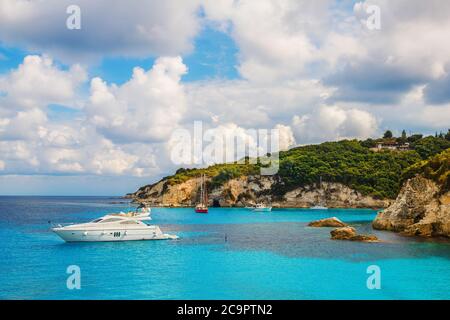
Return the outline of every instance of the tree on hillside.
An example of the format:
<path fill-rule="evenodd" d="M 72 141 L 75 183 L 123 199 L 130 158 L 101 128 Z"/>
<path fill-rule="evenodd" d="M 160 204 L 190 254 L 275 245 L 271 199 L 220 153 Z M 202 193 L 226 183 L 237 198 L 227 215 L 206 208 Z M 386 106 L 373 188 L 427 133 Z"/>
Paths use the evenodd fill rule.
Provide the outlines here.
<path fill-rule="evenodd" d="M 445 139 L 450 141 L 450 129 L 448 129 L 448 131 L 446 135 L 445 134 Z"/>
<path fill-rule="evenodd" d="M 411 143 L 415 142 L 423 138 L 423 135 L 421 134 L 415 134 L 411 135 L 411 136 L 407 138 L 407 141 Z"/>
<path fill-rule="evenodd" d="M 450 143 L 448 140 L 434 137 L 430 136 L 425 138 L 424 138 L 412 143 L 412 148 L 423 158 L 421 159 L 426 159 L 443 151 L 450 148 Z"/>
<path fill-rule="evenodd" d="M 376 141 L 370 138 L 367 139 L 363 141 L 361 141 L 361 146 L 368 148 L 372 148 L 376 147 L 377 144 Z"/>
<path fill-rule="evenodd" d="M 398 138 L 397 141 L 398 142 L 402 144 L 406 143 L 407 141 L 407 135 L 405 130 L 403 130 L 401 134 L 401 137 Z"/>
<path fill-rule="evenodd" d="M 391 139 L 393 136 L 393 135 L 392 131 L 388 130 L 384 133 L 384 134 L 383 138 L 387 139 Z"/>
<path fill-rule="evenodd" d="M 406 139 L 407 137 L 406 131 L 404 130 L 403 130 L 401 135 L 402 139 Z"/>

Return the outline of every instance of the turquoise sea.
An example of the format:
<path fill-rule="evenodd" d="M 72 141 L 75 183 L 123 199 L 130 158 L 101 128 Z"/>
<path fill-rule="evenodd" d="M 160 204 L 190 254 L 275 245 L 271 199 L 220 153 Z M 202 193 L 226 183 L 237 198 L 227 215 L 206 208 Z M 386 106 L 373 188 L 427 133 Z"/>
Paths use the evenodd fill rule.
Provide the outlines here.
<path fill-rule="evenodd" d="M 372 210 L 331 210 L 282 209 L 267 213 L 255 213 L 245 209 L 212 208 L 208 215 L 195 214 L 192 209 L 153 208 L 153 223 L 159 225 L 166 232 L 179 235 L 181 239 L 174 241 L 152 241 L 101 243 L 65 243 L 49 230 L 48 220 L 57 223 L 84 222 L 110 212 L 116 212 L 130 207 L 121 199 L 106 197 L 0 197 L 0 299 L 450 299 L 450 242 L 435 242 L 405 238 L 389 232 L 372 231 L 370 224 L 376 213 Z M 355 226 L 361 233 L 375 233 L 383 243 L 361 243 L 330 240 L 328 228 L 307 228 L 308 221 L 334 216 Z M 69 290 L 66 285 L 67 275 L 66 270 L 69 265 L 78 265 L 81 271 L 81 290 Z M 378 265 L 381 271 L 381 290 L 369 290 L 366 285 L 369 265 Z"/>

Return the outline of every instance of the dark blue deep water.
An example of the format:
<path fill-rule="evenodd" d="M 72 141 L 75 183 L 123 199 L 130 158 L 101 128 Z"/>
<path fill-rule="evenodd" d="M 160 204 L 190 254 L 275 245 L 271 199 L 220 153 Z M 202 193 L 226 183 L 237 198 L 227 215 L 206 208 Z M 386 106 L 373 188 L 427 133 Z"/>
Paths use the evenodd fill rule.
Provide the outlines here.
<path fill-rule="evenodd" d="M 174 241 L 148 241 L 105 243 L 65 243 L 49 230 L 48 220 L 57 223 L 84 222 L 107 213 L 126 209 L 130 206 L 121 199 L 105 197 L 0 197 L 0 299 L 450 299 L 450 244 L 444 241 L 436 242 L 405 238 L 392 233 L 373 231 L 369 224 L 377 212 L 370 210 L 335 210 L 319 211 L 292 209 L 276 210 L 270 213 L 254 213 L 245 209 L 211 209 L 208 215 L 195 214 L 190 208 L 177 209 L 155 208 L 152 214 L 154 224 L 160 225 L 164 232 L 180 235 L 181 239 Z M 383 243 L 365 243 L 334 241 L 329 239 L 329 229 L 306 227 L 307 222 L 333 215 L 353 225 L 362 233 L 375 233 Z M 66 285 L 67 275 L 66 270 L 69 265 L 78 265 L 81 271 L 81 290 L 69 290 Z M 378 265 L 381 271 L 381 290 L 368 290 L 366 283 L 369 276 L 366 271 L 369 265 Z"/>

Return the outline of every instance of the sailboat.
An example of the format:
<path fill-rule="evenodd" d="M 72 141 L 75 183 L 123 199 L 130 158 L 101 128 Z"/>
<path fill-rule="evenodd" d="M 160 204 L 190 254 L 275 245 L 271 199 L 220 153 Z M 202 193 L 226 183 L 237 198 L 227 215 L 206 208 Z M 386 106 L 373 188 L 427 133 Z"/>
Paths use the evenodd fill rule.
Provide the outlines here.
<path fill-rule="evenodd" d="M 310 209 L 315 210 L 327 210 L 328 208 L 324 205 L 322 201 L 319 202 L 319 203 L 312 207 L 310 207 Z M 322 182 L 322 176 L 320 176 L 319 188 L 321 188 Z"/>
<path fill-rule="evenodd" d="M 195 210 L 196 213 L 201 213 L 205 214 L 208 213 L 208 203 L 206 186 L 205 175 L 203 174 L 201 178 L 200 197 L 200 202 L 196 205 Z"/>

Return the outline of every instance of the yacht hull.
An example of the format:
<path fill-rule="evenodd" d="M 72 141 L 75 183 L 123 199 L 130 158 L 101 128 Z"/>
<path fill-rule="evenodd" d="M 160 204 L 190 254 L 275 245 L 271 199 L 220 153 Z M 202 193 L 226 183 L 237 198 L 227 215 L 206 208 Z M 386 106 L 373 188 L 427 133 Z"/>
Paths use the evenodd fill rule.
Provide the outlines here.
<path fill-rule="evenodd" d="M 158 228 L 134 229 L 130 230 L 111 229 L 107 230 L 73 230 L 61 228 L 53 228 L 52 231 L 56 233 L 60 238 L 67 242 L 100 242 L 123 241 L 153 240 L 160 240 L 175 239 L 178 237 L 171 235 L 162 233 Z"/>
<path fill-rule="evenodd" d="M 266 208 L 257 208 L 253 209 L 253 211 L 258 212 L 269 212 L 273 209 L 270 207 Z"/>

